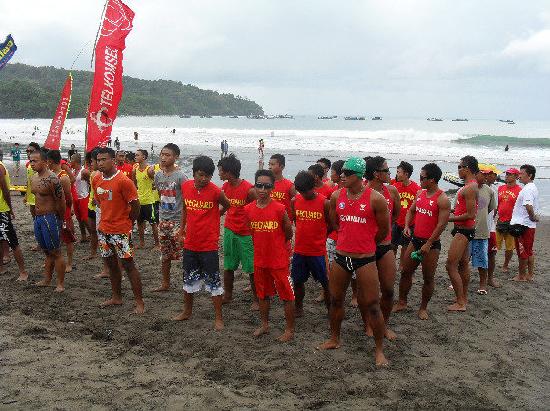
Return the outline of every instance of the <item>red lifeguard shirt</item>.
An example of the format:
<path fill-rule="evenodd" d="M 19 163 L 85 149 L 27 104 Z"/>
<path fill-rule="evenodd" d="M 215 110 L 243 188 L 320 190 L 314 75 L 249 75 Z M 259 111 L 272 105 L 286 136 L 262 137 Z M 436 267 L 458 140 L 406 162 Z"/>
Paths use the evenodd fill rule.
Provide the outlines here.
<path fill-rule="evenodd" d="M 234 187 L 229 182 L 225 182 L 222 187 L 222 190 L 230 202 L 230 207 L 226 214 L 224 227 L 229 229 L 236 234 L 244 236 L 251 235 L 251 232 L 246 215 L 244 211 L 244 206 L 247 204 L 248 194 L 253 185 L 245 180 L 241 180 L 238 186 Z"/>
<path fill-rule="evenodd" d="M 513 209 L 520 191 L 521 191 L 521 187 L 517 183 L 514 187 L 510 188 L 506 185 L 498 187 L 498 222 L 507 222 L 511 220 L 512 216 Z"/>
<path fill-rule="evenodd" d="M 334 191 L 334 187 L 332 187 L 327 184 L 323 184 L 323 186 L 319 187 L 314 187 L 314 191 L 322 195 L 326 198 L 329 199 L 331 195 Z"/>
<path fill-rule="evenodd" d="M 251 228 L 254 248 L 254 265 L 258 267 L 278 269 L 287 267 L 289 263 L 289 258 L 283 226 L 283 221 L 285 212 L 285 208 L 282 204 L 272 200 L 265 208 L 258 208 L 257 200 L 243 207 Z"/>
<path fill-rule="evenodd" d="M 409 185 L 405 186 L 402 182 L 395 181 L 392 185 L 396 188 L 399 194 L 401 207 L 400 213 L 396 222 L 397 225 L 402 228 L 404 227 L 406 215 L 412 203 L 416 197 L 416 195 L 421 188 L 416 182 L 410 180 Z"/>
<path fill-rule="evenodd" d="M 196 252 L 217 251 L 220 231 L 220 218 L 219 201 L 221 189 L 210 181 L 204 188 L 196 189 L 194 180 L 189 180 L 181 184 L 181 190 L 186 212 L 186 234 L 184 242 L 184 248 Z"/>
<path fill-rule="evenodd" d="M 416 209 L 414 221 L 414 236 L 420 239 L 426 240 L 430 238 L 437 225 L 439 213 L 438 199 L 443 190 L 439 190 L 430 197 L 427 197 L 427 190 L 422 190 L 418 196 L 416 202 Z"/>
<path fill-rule="evenodd" d="M 287 179 L 283 178 L 282 180 L 275 181 L 274 187 L 271 193 L 271 198 L 276 201 L 284 205 L 287 213 L 290 217 L 291 211 L 291 193 L 290 191 L 293 185 L 293 182 Z"/>
<path fill-rule="evenodd" d="M 125 162 L 123 165 L 116 165 L 117 170 L 121 171 L 126 177 L 131 178 L 132 174 L 133 166 L 130 164 Z"/>
<path fill-rule="evenodd" d="M 306 256 L 322 256 L 326 254 L 326 245 L 327 229 L 325 211 L 325 204 L 326 198 L 321 194 L 317 194 L 315 198 L 311 200 L 305 200 L 301 194 L 297 194 L 294 201 L 294 207 L 296 218 L 295 244 L 294 251 L 299 254 Z"/>

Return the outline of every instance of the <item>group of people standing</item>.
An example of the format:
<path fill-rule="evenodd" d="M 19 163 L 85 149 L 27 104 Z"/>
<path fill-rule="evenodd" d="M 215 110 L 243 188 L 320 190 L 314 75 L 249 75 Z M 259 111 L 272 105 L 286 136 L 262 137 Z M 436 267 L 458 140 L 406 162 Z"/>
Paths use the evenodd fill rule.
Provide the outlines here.
<path fill-rule="evenodd" d="M 83 241 L 90 241 L 90 259 L 100 253 L 104 263 L 101 276 L 110 278 L 113 294 L 101 306 L 122 305 L 121 268 L 126 272 L 134 294 L 136 314 L 144 313 L 141 277 L 134 260 L 133 228 L 136 221 L 139 247 L 144 247 L 145 224 L 149 223 L 161 261 L 160 292 L 170 290 L 171 262 L 182 260 L 184 305 L 174 320 L 188 320 L 193 313 L 194 294 L 205 288 L 212 296 L 215 330 L 224 328 L 223 304 L 232 303 L 235 272 L 240 267 L 249 278 L 254 297 L 252 310 L 259 310 L 261 326 L 253 332 L 257 338 L 270 332 L 269 315 L 271 299 L 277 295 L 284 305 L 286 325 L 278 340 L 284 342 L 294 338 L 296 316 L 302 316 L 306 283 L 310 276 L 323 288 L 318 300 L 325 303 L 330 320 L 330 338 L 316 348 L 339 349 L 345 297 L 350 283 L 352 287 L 352 304 L 359 308 L 367 335 L 375 336 L 375 362 L 379 367 L 388 363 L 383 350 L 384 340 L 397 338 L 389 326 L 390 313 L 406 309 L 415 269 L 422 266 L 423 284 L 418 318 L 429 319 L 428 305 L 434 290 L 434 278 L 441 250 L 441 236 L 450 222 L 454 226 L 445 267 L 457 299 L 447 309 L 459 313 L 467 309 L 471 264 L 480 271 L 479 295 L 487 294 L 487 286 L 499 287 L 494 277 L 496 251 L 505 243 L 505 272 L 516 248 L 519 261 L 518 281 L 530 281 L 534 274 L 533 245 L 538 214 L 538 193 L 534 182 L 536 168 L 528 164 L 506 170 L 505 185 L 494 186 L 499 172 L 493 165 L 480 164 L 473 156 L 462 157 L 457 172 L 465 184 L 456 194 L 454 205 L 438 185 L 443 173 L 436 163 L 425 164 L 419 172 L 419 185 L 412 180 L 413 165 L 401 161 L 393 181 L 386 158 L 378 156 L 334 161 L 323 158 L 297 174 L 292 182 L 284 177 L 285 156 L 277 153 L 271 156 L 268 169 L 256 171 L 253 184 L 240 177 L 241 163 L 234 154 L 223 156 L 216 165 L 222 188 L 210 181 L 217 169 L 211 157 L 199 156 L 193 160 L 191 180 L 177 165 L 181 149 L 171 142 L 161 149 L 159 164 L 149 165 L 147 150 L 137 149 L 134 160 L 129 162 L 125 152 L 115 152 L 109 147 L 97 148 L 86 154 L 84 166 L 77 152 L 66 163 L 57 150 L 43 150 L 35 142 L 26 147 L 29 159 L 27 200 L 33 217 L 36 240 L 46 256 L 44 278 L 37 285 L 50 285 L 55 270 L 58 292 L 64 291 L 64 276 L 72 267 L 72 244 L 76 241 L 72 220 L 73 212 L 79 222 Z M 0 239 L 12 248 L 20 269 L 20 281 L 28 278 L 11 218 L 13 210 L 9 194 L 9 172 L 0 164 Z M 219 265 L 220 216 L 225 216 L 223 231 L 223 275 Z M 399 270 L 399 299 L 394 305 L 394 285 Z M 61 251 L 61 243 L 67 244 L 68 265 Z"/>

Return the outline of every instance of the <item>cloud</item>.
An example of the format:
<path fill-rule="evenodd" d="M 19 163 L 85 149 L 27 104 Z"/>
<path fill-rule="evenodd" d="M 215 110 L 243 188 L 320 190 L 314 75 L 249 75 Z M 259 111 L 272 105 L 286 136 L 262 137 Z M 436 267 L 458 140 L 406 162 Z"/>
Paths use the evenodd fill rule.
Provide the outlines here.
<path fill-rule="evenodd" d="M 550 72 L 550 29 L 544 29 L 531 34 L 525 38 L 511 41 L 502 51 L 502 56 L 515 62 L 521 67 L 533 67 L 543 72 Z"/>

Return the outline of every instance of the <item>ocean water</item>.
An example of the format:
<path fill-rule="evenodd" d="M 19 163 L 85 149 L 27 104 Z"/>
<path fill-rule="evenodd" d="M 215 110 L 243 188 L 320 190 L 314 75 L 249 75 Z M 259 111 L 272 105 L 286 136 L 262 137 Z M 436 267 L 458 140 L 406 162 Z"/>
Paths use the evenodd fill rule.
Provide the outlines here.
<path fill-rule="evenodd" d="M 157 153 L 163 143 L 174 142 L 190 154 L 207 153 L 213 156 L 219 154 L 220 140 L 228 140 L 229 150 L 243 158 L 243 172 L 252 173 L 257 166 L 258 139 L 264 138 L 266 159 L 275 152 L 283 152 L 289 155 L 286 172 L 291 177 L 298 171 L 322 156 L 334 160 L 351 155 L 384 155 L 392 168 L 402 160 L 407 160 L 415 166 L 415 177 L 422 164 L 433 161 L 438 163 L 443 170 L 455 172 L 458 159 L 467 154 L 475 155 L 480 162 L 491 162 L 504 171 L 507 167 L 530 163 L 537 167 L 536 183 L 539 187 L 544 215 L 550 215 L 550 121 L 518 121 L 514 124 L 507 124 L 494 119 L 471 119 L 466 122 L 456 122 L 449 119 L 439 122 L 422 119 L 384 118 L 380 121 L 366 120 L 355 121 L 345 120 L 341 117 L 331 120 L 321 120 L 313 116 L 297 116 L 293 119 L 254 120 L 240 117 L 236 119 L 226 117 L 202 118 L 194 117 L 186 119 L 175 116 L 153 117 L 120 117 L 116 120 L 112 135 L 113 140 L 118 136 L 123 149 L 132 150 L 138 147 L 150 149 L 152 144 Z M 33 140 L 43 143 L 51 121 L 46 119 L 0 120 L 0 139 L 4 143 L 14 142 L 27 143 Z M 66 147 L 72 143 L 83 146 L 85 119 L 67 119 L 62 144 Z M 137 145 L 133 138 L 134 130 L 140 134 Z M 505 145 L 509 145 L 509 152 L 504 151 Z M 35 125 L 39 129 L 32 135 Z M 173 135 L 171 129 L 177 129 Z"/>

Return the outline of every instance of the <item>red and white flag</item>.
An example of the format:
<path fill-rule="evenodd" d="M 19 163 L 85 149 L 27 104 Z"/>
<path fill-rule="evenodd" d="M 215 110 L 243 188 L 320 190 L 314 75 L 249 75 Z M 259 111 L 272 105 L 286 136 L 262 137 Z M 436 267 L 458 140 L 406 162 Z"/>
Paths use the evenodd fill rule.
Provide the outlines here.
<path fill-rule="evenodd" d="M 110 138 L 113 123 L 117 115 L 118 107 L 123 91 L 122 77 L 123 73 L 122 63 L 126 36 L 131 32 L 134 12 L 120 0 L 108 0 L 95 51 L 95 70 L 88 111 L 87 124 L 86 151 L 90 151 L 99 146 L 105 146 Z"/>
<path fill-rule="evenodd" d="M 60 150 L 61 136 L 63 129 L 64 123 L 69 111 L 72 91 L 72 81 L 73 81 L 71 73 L 69 73 L 61 94 L 60 100 L 58 105 L 50 127 L 49 133 L 44 144 L 44 147 L 51 150 Z"/>

